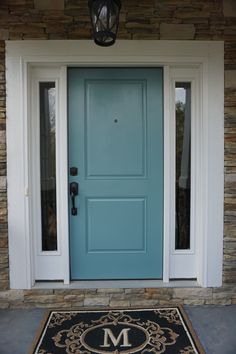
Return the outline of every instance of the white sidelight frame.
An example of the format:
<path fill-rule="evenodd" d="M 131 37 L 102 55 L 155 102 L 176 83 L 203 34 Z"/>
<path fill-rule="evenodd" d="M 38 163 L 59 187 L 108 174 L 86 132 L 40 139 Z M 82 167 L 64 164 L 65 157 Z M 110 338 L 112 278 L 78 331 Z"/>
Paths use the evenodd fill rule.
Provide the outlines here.
<path fill-rule="evenodd" d="M 63 262 L 68 256 L 69 251 L 68 244 L 63 236 L 68 234 L 67 226 L 68 220 L 68 211 L 65 206 L 61 207 L 67 203 L 67 194 L 63 187 L 68 184 L 66 171 L 67 155 L 67 139 L 66 134 L 67 128 L 67 124 L 62 113 L 66 106 L 65 100 L 61 95 L 63 87 L 67 83 L 63 81 L 63 75 L 66 73 L 63 67 L 39 67 L 30 67 L 30 72 L 29 76 L 30 80 L 29 86 L 30 88 L 28 94 L 30 107 L 29 110 L 29 171 L 31 190 L 30 206 L 32 242 L 32 258 L 34 269 L 34 278 L 38 280 L 64 280 L 65 283 L 69 283 L 69 278 L 65 278 L 69 271 L 66 268 Z M 40 172 L 40 113 L 39 84 L 42 82 L 54 82 L 56 94 L 55 107 L 56 163 L 56 188 L 57 232 L 57 251 L 41 251 L 42 229 L 41 221 Z M 64 221 L 62 224 L 60 220 Z"/>
<path fill-rule="evenodd" d="M 190 214 L 190 249 L 179 250 L 175 249 L 175 232 L 174 228 L 170 236 L 171 249 L 170 252 L 170 273 L 169 275 L 171 279 L 186 278 L 197 278 L 200 271 L 200 266 L 198 270 L 198 264 L 199 248 L 197 244 L 198 236 L 198 225 L 201 224 L 200 215 L 197 211 L 197 206 L 196 202 L 198 193 L 202 193 L 201 182 L 201 172 L 201 163 L 204 158 L 202 154 L 203 137 L 202 136 L 203 116 L 201 112 L 202 102 L 201 94 L 202 80 L 200 67 L 184 68 L 177 68 L 175 67 L 170 69 L 170 83 L 171 117 L 173 117 L 172 123 L 170 129 L 171 138 L 170 141 L 170 155 L 174 157 L 172 161 L 173 165 L 171 169 L 171 180 L 173 181 L 171 185 L 171 193 L 172 199 L 170 211 L 171 225 L 175 228 L 175 203 L 176 191 L 175 187 L 176 175 L 175 161 L 176 153 L 176 129 L 175 98 L 175 87 L 176 83 L 187 82 L 191 84 L 191 158 L 191 192 L 190 203 L 191 207 Z M 202 195 L 200 200 L 204 201 L 204 196 Z"/>
<path fill-rule="evenodd" d="M 32 83 L 39 79 L 42 74 L 55 79 L 58 88 L 57 127 L 57 153 L 60 158 L 57 165 L 58 235 L 61 247 L 58 253 L 43 255 L 42 262 L 57 262 L 48 278 L 63 280 L 65 285 L 70 283 L 69 264 L 68 192 L 67 167 L 67 87 L 66 67 L 70 65 L 79 66 L 162 66 L 164 70 L 164 219 L 163 287 L 172 278 L 188 278 L 196 275 L 198 284 L 205 287 L 222 286 L 223 238 L 224 157 L 224 42 L 192 41 L 117 41 L 116 45 L 110 48 L 99 48 L 90 41 L 84 40 L 72 41 L 74 40 L 56 41 L 6 41 L 7 114 L 8 204 L 10 271 L 10 285 L 12 289 L 29 289 L 33 287 L 36 279 L 35 268 L 35 236 L 38 231 L 33 228 L 33 220 L 37 219 L 35 200 L 35 179 L 32 173 L 33 166 L 32 133 L 32 121 L 35 110 L 31 103 Z M 175 81 L 191 81 L 193 86 L 196 98 L 193 108 L 194 124 L 193 139 L 196 143 L 193 152 L 194 181 L 192 207 L 192 234 L 195 240 L 195 247 L 188 252 L 173 252 L 173 242 L 175 222 L 174 209 L 174 172 L 173 168 L 175 159 L 174 142 L 174 123 L 175 117 L 173 101 L 173 87 Z M 193 258 L 196 265 L 188 275 L 185 271 L 189 264 L 193 263 Z M 132 287 L 131 281 L 128 287 Z"/>

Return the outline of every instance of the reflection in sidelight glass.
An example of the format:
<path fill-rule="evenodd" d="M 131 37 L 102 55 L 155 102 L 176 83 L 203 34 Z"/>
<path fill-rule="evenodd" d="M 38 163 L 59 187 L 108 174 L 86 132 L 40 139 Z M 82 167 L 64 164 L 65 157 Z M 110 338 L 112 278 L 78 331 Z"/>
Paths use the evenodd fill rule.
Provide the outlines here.
<path fill-rule="evenodd" d="M 191 83 L 182 83 L 176 83 L 175 90 L 176 127 L 176 206 L 175 249 L 179 250 L 186 249 L 190 249 L 190 202 L 191 194 L 190 196 L 191 186 Z"/>
<path fill-rule="evenodd" d="M 57 250 L 57 234 L 56 211 L 56 143 L 55 120 L 55 97 L 56 91 L 54 82 L 42 82 L 39 84 L 40 92 L 40 163 L 41 185 L 41 210 L 42 232 L 42 251 L 53 251 Z"/>

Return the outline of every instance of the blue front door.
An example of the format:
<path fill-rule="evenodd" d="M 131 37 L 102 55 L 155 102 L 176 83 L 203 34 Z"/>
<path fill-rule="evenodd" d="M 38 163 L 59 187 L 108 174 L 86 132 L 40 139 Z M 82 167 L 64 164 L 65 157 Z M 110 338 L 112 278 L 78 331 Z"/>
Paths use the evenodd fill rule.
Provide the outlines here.
<path fill-rule="evenodd" d="M 162 68 L 68 68 L 69 146 L 69 167 L 78 167 L 77 176 L 74 170 L 70 172 L 69 181 L 79 183 L 79 195 L 75 197 L 75 205 L 78 210 L 77 215 L 70 214 L 70 241 L 71 279 L 147 279 L 162 278 L 163 230 L 163 97 Z M 70 199 L 70 211 L 73 204 Z"/>

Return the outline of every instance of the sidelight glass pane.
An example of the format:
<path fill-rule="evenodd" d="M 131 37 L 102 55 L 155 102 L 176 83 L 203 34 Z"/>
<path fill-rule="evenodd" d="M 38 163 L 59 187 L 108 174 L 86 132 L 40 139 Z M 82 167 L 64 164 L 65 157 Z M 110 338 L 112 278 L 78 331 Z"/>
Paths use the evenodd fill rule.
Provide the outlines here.
<path fill-rule="evenodd" d="M 42 251 L 53 251 L 57 250 L 57 234 L 56 211 L 56 143 L 55 120 L 55 82 L 41 82 L 39 85 L 40 91 L 40 162 L 41 184 L 41 210 L 42 232 Z"/>
<path fill-rule="evenodd" d="M 176 123 L 176 225 L 175 229 L 176 233 L 175 240 L 175 247 L 177 250 L 190 249 L 190 220 L 191 176 L 191 83 L 185 83 L 176 83 L 175 90 Z"/>

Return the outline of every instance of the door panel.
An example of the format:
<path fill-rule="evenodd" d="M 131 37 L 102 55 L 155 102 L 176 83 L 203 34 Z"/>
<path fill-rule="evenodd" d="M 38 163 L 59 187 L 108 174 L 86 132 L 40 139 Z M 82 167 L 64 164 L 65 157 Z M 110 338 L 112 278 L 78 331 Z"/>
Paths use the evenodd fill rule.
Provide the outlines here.
<path fill-rule="evenodd" d="M 146 215 L 145 199 L 139 198 L 105 198 L 101 199 L 87 199 L 87 253 L 102 253 L 145 252 L 146 244 L 146 230 L 145 213 Z"/>
<path fill-rule="evenodd" d="M 162 90 L 162 68 L 69 68 L 68 73 L 69 126 L 69 165 L 78 167 L 78 176 L 70 176 L 70 182 L 74 181 L 79 183 L 79 195 L 75 201 L 79 214 L 70 217 L 70 239 L 71 279 L 115 279 L 162 278 L 163 201 L 163 123 Z"/>
<path fill-rule="evenodd" d="M 118 177 L 143 176 L 145 169 L 145 163 L 144 158 L 146 155 L 145 147 L 146 105 L 146 87 L 145 82 L 135 81 L 109 80 L 93 81 L 89 79 L 86 83 L 85 93 L 86 95 L 85 118 L 86 130 L 86 151 L 87 177 L 105 177 L 110 178 L 120 176 Z M 107 137 L 102 140 L 101 137 Z"/>

